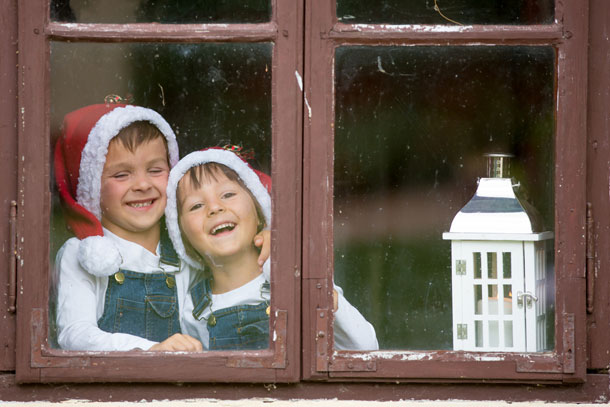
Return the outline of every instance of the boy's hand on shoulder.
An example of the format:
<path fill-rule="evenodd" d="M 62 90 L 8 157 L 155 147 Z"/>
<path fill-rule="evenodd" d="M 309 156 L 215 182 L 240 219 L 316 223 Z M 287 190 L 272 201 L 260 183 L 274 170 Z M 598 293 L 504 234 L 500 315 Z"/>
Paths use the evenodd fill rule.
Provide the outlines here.
<path fill-rule="evenodd" d="M 269 230 L 264 230 L 254 236 L 254 246 L 261 248 L 260 254 L 258 260 L 259 269 L 263 270 L 262 269 L 263 265 L 270 255 L 271 235 Z"/>
<path fill-rule="evenodd" d="M 202 345 L 200 341 L 188 335 L 184 334 L 175 334 L 170 337 L 164 341 L 152 346 L 149 350 L 152 351 L 189 351 L 193 352 L 202 351 Z"/>

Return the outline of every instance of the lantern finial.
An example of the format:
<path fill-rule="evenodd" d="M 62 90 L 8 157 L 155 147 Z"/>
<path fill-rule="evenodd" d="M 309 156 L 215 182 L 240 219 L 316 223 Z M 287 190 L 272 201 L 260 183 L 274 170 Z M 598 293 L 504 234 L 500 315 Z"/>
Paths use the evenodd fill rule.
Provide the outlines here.
<path fill-rule="evenodd" d="M 510 159 L 515 156 L 511 154 L 497 153 L 488 153 L 483 155 L 488 158 L 487 169 L 487 174 L 488 178 L 510 178 Z"/>

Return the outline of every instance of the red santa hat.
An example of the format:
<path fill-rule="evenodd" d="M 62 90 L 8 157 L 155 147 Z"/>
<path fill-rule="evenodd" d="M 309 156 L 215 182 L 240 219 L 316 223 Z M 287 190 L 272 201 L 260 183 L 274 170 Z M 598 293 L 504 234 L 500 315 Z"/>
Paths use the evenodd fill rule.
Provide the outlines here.
<path fill-rule="evenodd" d="M 137 121 L 147 121 L 157 127 L 167 140 L 170 167 L 177 163 L 179 158 L 176 137 L 168 123 L 155 111 L 147 108 L 131 105 L 106 103 L 87 106 L 65 115 L 62 134 L 56 143 L 54 161 L 56 182 L 64 210 L 64 215 L 68 226 L 80 241 L 78 255 L 79 262 L 89 273 L 99 276 L 113 275 L 120 268 L 121 255 L 110 239 L 103 237 L 100 202 L 101 177 L 110 141 L 124 128 Z"/>
<path fill-rule="evenodd" d="M 176 195 L 178 183 L 190 168 L 212 162 L 225 165 L 236 173 L 257 201 L 263 213 L 268 228 L 271 224 L 271 200 L 270 196 L 271 178 L 266 174 L 254 169 L 240 156 L 226 148 L 214 147 L 190 153 L 182 158 L 170 172 L 167 189 L 167 202 L 165 211 L 166 221 L 169 236 L 179 257 L 188 264 L 201 270 L 206 266 L 188 255 L 183 242 L 178 220 L 177 201 Z M 268 282 L 270 277 L 268 260 L 263 267 L 263 272 Z"/>

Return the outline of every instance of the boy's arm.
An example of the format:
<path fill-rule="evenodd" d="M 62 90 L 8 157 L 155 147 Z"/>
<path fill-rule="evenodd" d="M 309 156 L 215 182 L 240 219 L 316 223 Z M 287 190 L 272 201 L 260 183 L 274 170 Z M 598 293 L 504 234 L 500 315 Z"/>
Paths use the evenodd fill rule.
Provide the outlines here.
<path fill-rule="evenodd" d="M 334 316 L 334 344 L 336 349 L 341 350 L 377 350 L 379 347 L 374 328 L 360 313 L 360 312 L 346 300 L 340 287 L 334 285 L 333 296 L 336 301 Z"/>
<path fill-rule="evenodd" d="M 57 305 L 57 315 L 58 343 L 62 349 L 75 350 L 110 351 L 122 351 L 136 349 L 147 350 L 158 343 L 137 336 L 120 333 L 110 333 L 100 330 L 97 325 L 99 300 L 104 294 L 106 286 L 103 278 L 98 278 L 84 271 L 78 263 L 76 254 L 78 249 L 79 241 L 74 238 L 67 241 L 57 254 L 55 266 L 58 270 Z"/>

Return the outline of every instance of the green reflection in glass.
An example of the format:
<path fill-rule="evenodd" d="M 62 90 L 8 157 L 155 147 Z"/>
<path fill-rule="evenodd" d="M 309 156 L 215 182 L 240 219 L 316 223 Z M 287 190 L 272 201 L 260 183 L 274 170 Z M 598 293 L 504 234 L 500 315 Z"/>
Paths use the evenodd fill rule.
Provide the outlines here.
<path fill-rule="evenodd" d="M 512 275 L 511 252 L 504 252 L 503 255 L 503 278 L 508 279 L 510 279 Z"/>
<path fill-rule="evenodd" d="M 493 252 L 488 252 L 487 255 L 487 262 L 488 278 L 492 279 L 496 279 L 497 277 L 497 253 Z"/>
<path fill-rule="evenodd" d="M 102 1 L 82 0 L 52 0 L 50 6 L 50 13 L 52 21 L 86 23 L 148 23 L 152 22 L 163 23 L 261 23 L 270 21 L 271 11 L 271 0 L 216 0 L 212 1 L 204 0 L 106 0 Z"/>
<path fill-rule="evenodd" d="M 482 274 L 481 271 L 481 253 L 479 252 L 474 252 L 473 255 L 473 266 L 474 278 L 476 279 L 480 279 Z"/>
<path fill-rule="evenodd" d="M 553 162 L 555 54 L 553 47 L 514 46 L 473 47 L 384 47 L 354 46 L 338 48 L 336 52 L 335 81 L 336 107 L 334 173 L 334 266 L 336 283 L 343 288 L 347 299 L 374 325 L 382 349 L 452 349 L 451 280 L 451 245 L 440 237 L 449 229 L 453 217 L 474 194 L 478 178 L 486 174 L 484 152 L 504 152 L 515 154 L 511 173 L 521 184 L 520 193 L 540 212 L 546 230 L 554 230 Z"/>
<path fill-rule="evenodd" d="M 506 24 L 510 25 L 531 24 L 549 24 L 553 22 L 554 16 L 554 0 L 375 0 L 371 1 L 361 0 L 337 0 L 337 16 L 340 21 L 346 23 L 374 23 L 397 24 L 445 24 L 454 25 L 458 23 L 463 25 L 476 24 Z"/>

